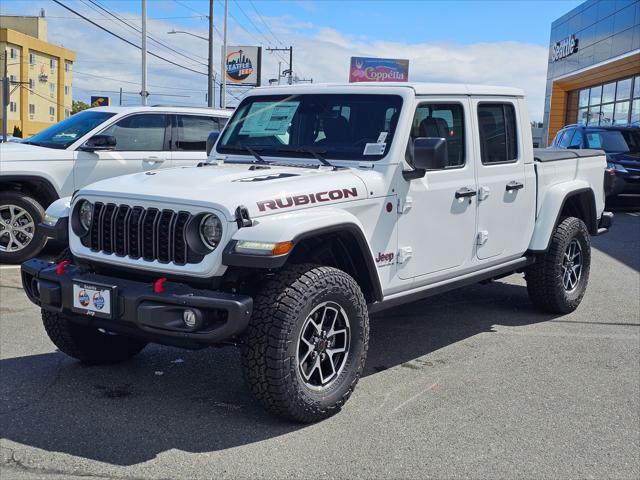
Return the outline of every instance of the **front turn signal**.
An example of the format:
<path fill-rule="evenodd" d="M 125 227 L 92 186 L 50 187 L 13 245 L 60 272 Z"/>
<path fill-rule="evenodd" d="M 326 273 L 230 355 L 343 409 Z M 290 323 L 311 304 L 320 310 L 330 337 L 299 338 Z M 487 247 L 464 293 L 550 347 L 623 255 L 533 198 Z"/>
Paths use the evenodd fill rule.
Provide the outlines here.
<path fill-rule="evenodd" d="M 241 240 L 237 242 L 234 250 L 237 253 L 252 255 L 275 256 L 283 255 L 289 253 L 293 248 L 294 244 L 292 241 L 278 242 L 271 242 L 249 241 Z"/>

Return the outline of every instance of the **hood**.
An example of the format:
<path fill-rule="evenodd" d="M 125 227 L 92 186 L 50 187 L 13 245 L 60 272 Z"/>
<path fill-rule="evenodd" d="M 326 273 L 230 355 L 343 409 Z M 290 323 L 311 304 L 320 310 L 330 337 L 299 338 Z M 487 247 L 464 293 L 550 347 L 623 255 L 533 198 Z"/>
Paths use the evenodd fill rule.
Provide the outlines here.
<path fill-rule="evenodd" d="M 33 160 L 39 160 L 37 161 L 47 160 L 68 159 L 73 157 L 73 152 L 65 149 L 57 149 L 38 146 L 15 142 L 0 143 L 0 161 L 4 163 L 7 162 L 15 162 Z"/>
<path fill-rule="evenodd" d="M 199 167 L 173 168 L 122 176 L 97 182 L 82 189 L 79 195 L 93 195 L 104 199 L 113 198 L 114 203 L 137 199 L 149 202 L 161 202 L 166 204 L 200 206 L 222 210 L 230 221 L 235 220 L 235 209 L 241 205 L 247 208 L 252 218 L 279 213 L 367 198 L 367 191 L 365 183 L 349 169 L 334 170 L 329 167 L 312 168 L 289 166 L 270 166 L 266 168 L 249 164 L 221 164 Z"/>
<path fill-rule="evenodd" d="M 623 165 L 628 164 L 632 164 L 636 166 L 640 165 L 640 152 L 625 152 L 623 153 L 607 153 L 607 159 L 613 162 L 623 164 Z"/>

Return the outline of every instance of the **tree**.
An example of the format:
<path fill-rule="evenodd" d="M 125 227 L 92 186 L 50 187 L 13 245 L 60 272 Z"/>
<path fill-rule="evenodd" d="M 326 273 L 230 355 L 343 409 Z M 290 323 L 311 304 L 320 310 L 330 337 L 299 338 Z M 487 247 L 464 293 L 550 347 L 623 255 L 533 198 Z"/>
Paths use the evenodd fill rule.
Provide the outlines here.
<path fill-rule="evenodd" d="M 22 138 L 22 130 L 16 125 L 14 125 L 12 136 L 18 138 Z"/>
<path fill-rule="evenodd" d="M 72 112 L 71 110 L 72 115 L 89 108 L 91 108 L 89 104 L 86 103 L 81 101 L 73 100 L 72 103 Z"/>

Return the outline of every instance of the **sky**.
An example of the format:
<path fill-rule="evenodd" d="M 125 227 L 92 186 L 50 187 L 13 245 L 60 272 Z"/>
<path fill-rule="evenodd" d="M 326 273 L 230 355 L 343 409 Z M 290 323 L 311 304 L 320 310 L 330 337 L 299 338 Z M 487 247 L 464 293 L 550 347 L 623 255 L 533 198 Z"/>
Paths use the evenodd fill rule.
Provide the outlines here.
<path fill-rule="evenodd" d="M 409 59 L 409 77 L 411 81 L 474 83 L 515 86 L 524 89 L 528 97 L 531 120 L 542 121 L 550 26 L 553 21 L 582 2 L 573 0 L 520 1 L 336 0 L 229 0 L 228 45 L 260 45 L 264 47 L 293 47 L 294 72 L 297 76 L 320 82 L 343 82 L 348 80 L 349 57 L 366 56 Z M 42 7 L 48 20 L 49 41 L 76 50 L 77 58 L 74 68 L 73 99 L 88 102 L 90 95 L 109 95 L 117 105 L 119 88 L 124 89 L 123 104 L 140 104 L 140 50 L 113 37 L 49 0 L 1 0 L 0 15 L 38 15 Z M 201 73 L 192 72 L 149 56 L 148 79 L 151 104 L 206 105 L 207 42 L 185 34 L 167 34 L 172 30 L 183 30 L 206 37 L 209 0 L 147 0 L 148 32 L 164 46 L 148 41 L 148 50 Z M 64 4 L 136 44 L 140 45 L 140 34 L 99 9 L 96 4 L 118 14 L 136 27 L 140 26 L 141 0 L 60 0 Z M 262 83 L 277 76 L 279 60 L 287 69 L 288 54 L 263 52 Z M 214 0 L 215 68 L 219 72 L 219 57 L 222 41 L 224 0 Z M 242 87 L 230 87 L 228 104 L 235 105 L 246 89 Z"/>

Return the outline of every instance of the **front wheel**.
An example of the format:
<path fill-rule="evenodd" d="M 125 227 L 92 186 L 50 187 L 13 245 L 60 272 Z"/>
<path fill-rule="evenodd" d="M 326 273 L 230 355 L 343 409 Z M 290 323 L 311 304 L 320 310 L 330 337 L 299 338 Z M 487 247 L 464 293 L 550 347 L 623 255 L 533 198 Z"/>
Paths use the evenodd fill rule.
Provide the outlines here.
<path fill-rule="evenodd" d="M 536 262 L 526 270 L 525 275 L 529 297 L 534 305 L 544 310 L 555 313 L 569 313 L 573 311 L 579 306 L 586 291 L 590 272 L 591 252 L 590 235 L 583 221 L 574 217 L 567 217 L 560 222 L 553 234 L 548 251 L 538 257 Z"/>
<path fill-rule="evenodd" d="M 363 294 L 354 279 L 344 272 L 335 268 L 310 265 L 294 265 L 279 272 L 255 298 L 254 311 L 242 343 L 242 361 L 245 378 L 251 392 L 266 409 L 275 414 L 297 421 L 308 423 L 321 420 L 338 412 L 352 393 L 361 375 L 367 355 L 369 326 L 367 309 Z"/>
<path fill-rule="evenodd" d="M 44 246 L 47 239 L 37 230 L 37 225 L 43 221 L 44 215 L 44 209 L 39 202 L 27 194 L 16 191 L 0 192 L 0 263 L 20 263 L 39 253 Z"/>

